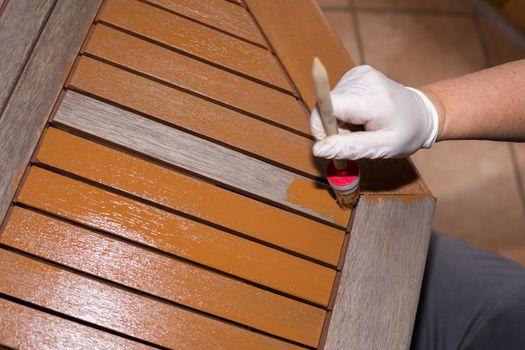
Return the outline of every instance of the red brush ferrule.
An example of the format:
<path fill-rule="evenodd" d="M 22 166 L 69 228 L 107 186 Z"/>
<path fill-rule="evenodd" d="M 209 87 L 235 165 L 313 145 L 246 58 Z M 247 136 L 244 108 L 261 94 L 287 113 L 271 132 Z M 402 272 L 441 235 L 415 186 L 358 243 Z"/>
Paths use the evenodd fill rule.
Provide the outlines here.
<path fill-rule="evenodd" d="M 347 165 L 346 169 L 340 170 L 336 169 L 332 161 L 328 163 L 326 171 L 326 176 L 329 183 L 332 188 L 337 192 L 344 194 L 355 192 L 359 186 L 359 167 L 357 161 L 347 161 Z"/>

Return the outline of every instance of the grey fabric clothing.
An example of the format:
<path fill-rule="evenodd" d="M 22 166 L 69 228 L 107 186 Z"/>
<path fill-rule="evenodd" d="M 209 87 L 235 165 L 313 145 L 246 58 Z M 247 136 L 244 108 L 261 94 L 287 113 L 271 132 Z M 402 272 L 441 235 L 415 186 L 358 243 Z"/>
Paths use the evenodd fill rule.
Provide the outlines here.
<path fill-rule="evenodd" d="M 490 349 L 503 349 L 508 350 L 525 349 L 525 268 L 518 264 L 497 254 L 480 250 L 443 234 L 432 233 L 430 247 L 416 322 L 411 346 L 412 350 L 457 349 L 481 350 Z"/>

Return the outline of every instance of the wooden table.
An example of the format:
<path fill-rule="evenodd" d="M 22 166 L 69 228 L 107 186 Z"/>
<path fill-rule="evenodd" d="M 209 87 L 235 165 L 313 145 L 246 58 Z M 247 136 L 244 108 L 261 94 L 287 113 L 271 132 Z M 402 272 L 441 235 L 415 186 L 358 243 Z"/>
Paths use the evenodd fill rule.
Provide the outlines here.
<path fill-rule="evenodd" d="M 143 349 L 400 349 L 409 347 L 426 255 L 435 202 L 409 159 L 361 161 L 361 199 L 354 211 L 339 209 L 323 177 L 323 163 L 311 155 L 312 140 L 307 119 L 315 103 L 310 75 L 312 57 L 320 56 L 335 83 L 353 64 L 313 1 L 299 0 L 83 0 L 4 0 L 0 8 L 0 171 L 0 346 L 20 349 Z"/>

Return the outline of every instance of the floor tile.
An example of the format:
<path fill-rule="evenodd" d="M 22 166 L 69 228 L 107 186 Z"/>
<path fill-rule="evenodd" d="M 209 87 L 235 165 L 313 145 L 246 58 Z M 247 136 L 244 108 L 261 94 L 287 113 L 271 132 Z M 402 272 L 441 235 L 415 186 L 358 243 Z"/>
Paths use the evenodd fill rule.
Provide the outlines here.
<path fill-rule="evenodd" d="M 356 65 L 360 64 L 359 59 L 360 58 L 356 35 L 354 29 L 352 14 L 348 11 L 337 11 L 327 10 L 323 12 L 331 26 L 340 39 Z"/>
<path fill-rule="evenodd" d="M 358 11 L 357 19 L 359 24 L 362 38 L 365 62 L 382 71 L 393 79 L 410 86 L 418 86 L 435 81 L 472 72 L 485 68 L 486 64 L 476 24 L 475 18 L 470 16 L 442 16 L 388 13 L 375 13 Z"/>
<path fill-rule="evenodd" d="M 481 17 L 480 22 L 482 35 L 487 47 L 490 65 L 497 65 L 509 62 L 515 60 L 525 58 L 525 49 L 517 44 L 512 40 L 494 24 L 486 18 Z"/>
<path fill-rule="evenodd" d="M 525 219 L 510 156 L 508 145 L 502 142 L 476 141 L 451 141 L 436 144 L 432 149 L 419 151 L 413 157 L 415 164 L 438 201 L 434 227 L 453 236 L 485 249 L 496 250 L 525 244 Z"/>
<path fill-rule="evenodd" d="M 431 10 L 444 11 L 459 12 L 463 13 L 468 12 L 472 12 L 472 9 L 466 0 L 352 0 L 354 5 L 359 8 L 360 7 L 379 9 L 411 10 Z"/>
<path fill-rule="evenodd" d="M 349 5 L 349 1 L 347 0 L 316 0 L 320 7 L 346 7 Z"/>

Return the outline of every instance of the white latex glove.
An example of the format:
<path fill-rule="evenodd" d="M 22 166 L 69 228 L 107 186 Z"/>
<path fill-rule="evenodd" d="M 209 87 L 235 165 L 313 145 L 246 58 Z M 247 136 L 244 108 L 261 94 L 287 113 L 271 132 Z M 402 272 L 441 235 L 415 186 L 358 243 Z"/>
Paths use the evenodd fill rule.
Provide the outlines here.
<path fill-rule="evenodd" d="M 366 131 L 354 132 L 350 133 L 347 129 L 339 128 L 339 135 L 326 137 L 317 109 L 312 110 L 310 122 L 313 135 L 318 141 L 313 148 L 314 156 L 335 159 L 388 158 L 408 156 L 421 148 L 430 148 L 436 140 L 438 129 L 438 114 L 434 105 L 424 93 L 418 90 L 404 86 L 391 80 L 380 72 L 367 65 L 356 67 L 346 73 L 331 92 L 332 101 L 335 115 L 339 121 L 357 125 L 363 125 Z"/>

